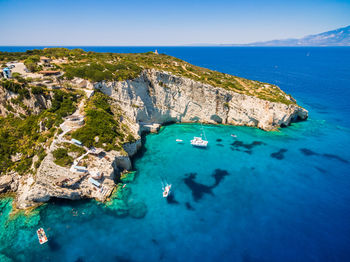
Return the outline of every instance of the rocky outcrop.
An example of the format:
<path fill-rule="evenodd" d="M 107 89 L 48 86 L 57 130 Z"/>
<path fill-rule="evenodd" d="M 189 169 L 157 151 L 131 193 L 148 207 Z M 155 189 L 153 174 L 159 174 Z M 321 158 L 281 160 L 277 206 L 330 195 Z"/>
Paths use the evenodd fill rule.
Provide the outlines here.
<path fill-rule="evenodd" d="M 170 122 L 195 122 L 200 121 L 213 124 L 223 124 L 253 126 L 266 130 L 272 130 L 289 125 L 292 121 L 305 120 L 308 116 L 308 111 L 293 103 L 288 105 L 276 102 L 272 102 L 255 97 L 237 93 L 232 91 L 202 83 L 186 78 L 173 75 L 167 72 L 154 70 L 143 70 L 141 77 L 131 80 L 116 82 L 98 82 L 95 87 L 111 97 L 117 102 L 124 111 L 125 115 L 137 123 L 147 124 L 162 124 Z"/>
<path fill-rule="evenodd" d="M 24 97 L 26 98 L 18 100 L 19 97 L 20 99 L 20 95 L 7 90 L 0 86 L 0 116 L 6 117 L 9 114 L 13 114 L 16 116 L 27 115 L 29 110 L 31 113 L 38 114 L 44 109 L 51 107 L 51 101 L 52 99 L 51 94 L 49 95 L 38 94 L 34 95 L 30 93 L 28 97 Z"/>
<path fill-rule="evenodd" d="M 105 201 L 115 187 L 115 178 L 118 167 L 117 163 L 121 157 L 125 158 L 125 156 L 121 156 L 119 152 L 113 151 L 105 153 L 103 157 L 101 156 L 89 155 L 86 161 L 88 170 L 96 170 L 103 174 L 102 178 L 98 181 L 104 186 L 102 191 L 88 182 L 89 174 L 80 172 L 74 172 L 69 168 L 62 167 L 55 164 L 51 153 L 46 156 L 34 177 L 30 174 L 23 178 L 19 186 L 15 203 L 18 209 L 25 209 L 36 205 L 42 202 L 46 202 L 53 198 L 59 198 L 76 200 L 86 198 L 94 198 L 100 201 Z M 125 160 L 130 162 L 129 159 Z"/>

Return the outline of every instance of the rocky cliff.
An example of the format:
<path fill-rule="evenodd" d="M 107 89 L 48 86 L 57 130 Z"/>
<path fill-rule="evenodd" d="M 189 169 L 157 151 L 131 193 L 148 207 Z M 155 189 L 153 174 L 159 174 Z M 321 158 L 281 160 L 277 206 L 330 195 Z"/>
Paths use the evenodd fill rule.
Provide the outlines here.
<path fill-rule="evenodd" d="M 140 136 L 143 131 L 150 132 L 156 131 L 160 125 L 167 123 L 198 122 L 213 124 L 222 124 L 258 127 L 264 130 L 276 130 L 280 127 L 288 126 L 291 122 L 308 119 L 308 111 L 297 105 L 295 100 L 275 86 L 269 84 L 249 82 L 250 86 L 238 78 L 234 78 L 245 88 L 244 94 L 222 87 L 217 87 L 209 84 L 172 73 L 156 69 L 144 69 L 138 77 L 129 80 L 119 81 L 100 81 L 90 85 L 106 95 L 99 92 L 86 100 L 81 101 L 75 113 L 65 118 L 64 122 L 60 126 L 62 133 L 56 132 L 53 138 L 44 145 L 46 155 L 38 168 L 33 172 L 20 176 L 15 172 L 7 174 L 0 179 L 0 192 L 13 191 L 17 192 L 15 204 L 17 208 L 22 209 L 34 206 L 39 203 L 46 202 L 53 198 L 79 199 L 84 198 L 94 198 L 101 201 L 105 201 L 114 189 L 117 180 L 115 176 L 122 171 L 131 169 L 130 157 L 134 155 L 141 146 Z M 129 142 L 123 141 L 122 147 L 116 147 L 112 150 L 98 149 L 104 151 L 102 155 L 90 154 L 87 147 L 81 146 L 86 151 L 84 161 L 85 166 L 89 171 L 98 170 L 103 173 L 103 178 L 99 180 L 102 186 L 98 188 L 90 184 L 88 179 L 93 174 L 74 172 L 74 165 L 78 165 L 79 161 L 74 164 L 70 168 L 57 165 L 51 153 L 63 142 L 72 142 L 64 138 L 64 134 L 83 128 L 79 123 L 86 126 L 84 108 L 98 112 L 106 110 L 104 114 L 110 118 L 112 113 L 115 122 L 121 127 L 120 132 L 128 130 Z M 43 97 L 31 94 L 27 102 L 32 106 L 32 110 L 50 107 L 51 102 Z M 259 98 L 259 94 L 273 94 L 278 93 L 278 99 L 273 100 Z M 94 107 L 90 102 L 99 97 L 107 95 L 108 99 L 101 98 L 95 101 L 101 108 Z M 10 92 L 3 90 L 3 97 L 13 96 Z M 94 133 L 89 133 L 96 143 L 99 139 Z M 76 126 L 70 124 L 75 118 L 79 120 Z M 113 114 L 113 108 L 118 108 L 117 113 Z M 39 133 L 45 132 L 40 126 Z M 255 88 L 251 93 L 249 88 Z M 45 102 L 39 103 L 39 99 Z M 127 133 L 120 137 L 126 137 Z M 112 105 L 110 109 L 108 102 Z M 1 110 L 7 113 L 6 109 Z"/>
<path fill-rule="evenodd" d="M 162 124 L 170 122 L 196 122 L 200 121 L 205 123 L 253 126 L 266 130 L 275 130 L 280 127 L 288 126 L 291 122 L 299 120 L 305 120 L 308 116 L 308 111 L 293 103 L 287 105 L 283 103 L 267 101 L 256 97 L 238 93 L 192 80 L 184 77 L 179 77 L 164 71 L 150 70 L 144 70 L 137 79 L 115 82 L 102 82 L 95 84 L 95 88 L 100 90 L 114 99 L 124 111 L 126 115 L 136 123 L 144 124 L 147 123 L 155 123 Z M 286 98 L 293 100 L 286 94 Z"/>

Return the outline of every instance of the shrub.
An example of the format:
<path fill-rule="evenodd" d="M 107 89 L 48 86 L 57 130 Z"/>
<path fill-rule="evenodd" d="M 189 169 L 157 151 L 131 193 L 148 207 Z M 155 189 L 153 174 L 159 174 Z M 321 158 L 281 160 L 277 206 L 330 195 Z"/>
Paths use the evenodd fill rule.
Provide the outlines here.
<path fill-rule="evenodd" d="M 64 148 L 59 148 L 55 150 L 52 153 L 55 159 L 54 161 L 56 164 L 61 166 L 64 167 L 70 166 L 73 162 L 73 158 L 72 157 L 68 155 L 68 150 Z"/>
<path fill-rule="evenodd" d="M 43 88 L 39 86 L 32 86 L 31 89 L 32 94 L 36 95 L 43 94 L 44 92 L 44 88 Z"/>

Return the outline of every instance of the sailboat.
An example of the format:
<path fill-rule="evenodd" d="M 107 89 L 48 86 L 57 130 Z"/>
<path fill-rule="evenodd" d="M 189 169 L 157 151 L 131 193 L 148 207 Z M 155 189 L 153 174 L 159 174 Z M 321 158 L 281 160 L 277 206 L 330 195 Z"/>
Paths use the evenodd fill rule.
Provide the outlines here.
<path fill-rule="evenodd" d="M 207 147 L 208 143 L 202 124 L 201 122 L 201 127 L 203 135 L 204 133 L 204 138 L 205 140 L 202 139 L 202 134 L 201 137 L 194 137 L 193 141 L 192 139 L 191 141 L 191 145 L 198 147 Z"/>

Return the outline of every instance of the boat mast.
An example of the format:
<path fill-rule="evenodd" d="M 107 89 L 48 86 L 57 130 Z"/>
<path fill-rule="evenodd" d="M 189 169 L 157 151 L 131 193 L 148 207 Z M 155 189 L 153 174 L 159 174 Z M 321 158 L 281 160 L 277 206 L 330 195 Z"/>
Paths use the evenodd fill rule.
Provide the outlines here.
<path fill-rule="evenodd" d="M 202 121 L 201 123 L 201 128 L 204 135 L 205 140 L 207 140 L 204 129 L 203 128 Z"/>

